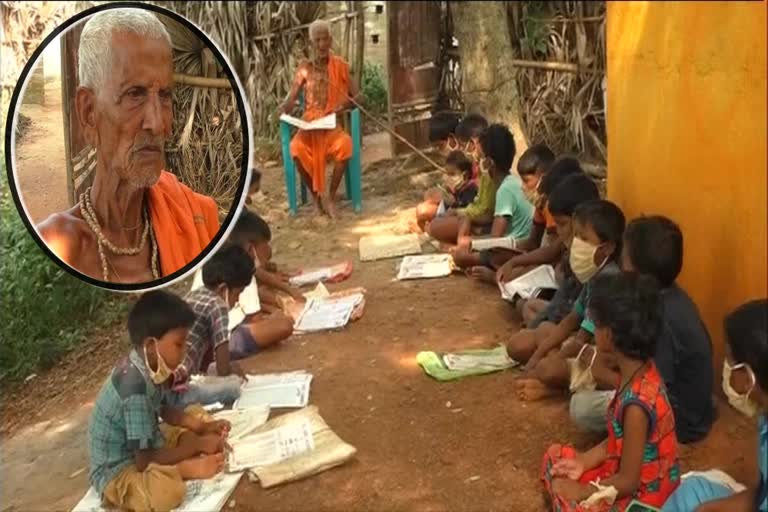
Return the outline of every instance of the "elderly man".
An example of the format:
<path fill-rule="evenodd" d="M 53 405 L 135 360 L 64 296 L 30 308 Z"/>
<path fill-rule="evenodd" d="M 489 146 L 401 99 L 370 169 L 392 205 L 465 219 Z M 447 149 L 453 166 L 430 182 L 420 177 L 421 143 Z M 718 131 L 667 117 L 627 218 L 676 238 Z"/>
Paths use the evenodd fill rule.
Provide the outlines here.
<path fill-rule="evenodd" d="M 358 101 L 358 88 L 350 78 L 349 64 L 331 52 L 332 39 L 329 24 L 321 19 L 310 24 L 309 32 L 313 55 L 310 61 L 301 63 L 297 71 L 286 102 L 281 107 L 282 113 L 288 113 L 292 111 L 300 90 L 304 90 L 304 120 L 312 121 L 330 114 L 340 114 L 352 105 L 352 99 Z M 352 152 L 352 139 L 338 126 L 332 130 L 321 130 L 299 131 L 291 142 L 290 153 L 303 180 L 312 191 L 317 209 L 326 213 L 332 218 L 336 217 L 335 208 L 336 195 Z M 325 192 L 325 167 L 328 160 L 335 161 L 329 192 Z"/>
<path fill-rule="evenodd" d="M 212 199 L 198 194 L 180 183 L 173 174 L 165 171 L 164 146 L 172 128 L 173 61 L 170 38 L 163 24 L 150 11 L 129 8 L 108 10 L 96 14 L 87 21 L 80 37 L 79 60 L 79 86 L 76 92 L 76 112 L 87 142 L 97 150 L 97 162 L 93 184 L 83 193 L 74 207 L 64 212 L 53 214 L 36 228 L 50 249 L 71 267 L 88 276 L 105 281 L 124 283 L 145 283 L 173 273 L 186 265 L 201 253 L 219 230 L 216 204 Z"/>

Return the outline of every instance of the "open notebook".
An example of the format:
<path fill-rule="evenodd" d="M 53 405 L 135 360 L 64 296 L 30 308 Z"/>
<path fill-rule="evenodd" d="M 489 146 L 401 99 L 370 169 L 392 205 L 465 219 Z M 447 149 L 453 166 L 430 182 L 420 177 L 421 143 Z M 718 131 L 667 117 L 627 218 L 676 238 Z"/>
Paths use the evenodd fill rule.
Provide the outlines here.
<path fill-rule="evenodd" d="M 336 128 L 336 114 L 330 114 L 310 122 L 286 114 L 282 114 L 279 119 L 302 130 L 330 130 Z"/>
<path fill-rule="evenodd" d="M 233 405 L 233 409 L 249 409 L 259 407 L 280 408 L 295 408 L 307 406 L 312 378 L 312 374 L 303 371 L 274 374 L 254 375 L 248 375 L 248 379 L 241 387 L 241 395 Z"/>
<path fill-rule="evenodd" d="M 499 287 L 501 291 L 502 298 L 508 301 L 512 301 L 516 298 L 528 299 L 538 297 L 546 292 L 551 292 L 558 289 L 554 268 L 550 265 L 541 265 L 513 280 L 506 283 L 499 283 Z"/>
<path fill-rule="evenodd" d="M 451 255 L 447 254 L 432 254 L 428 255 L 422 255 L 408 256 L 404 257 L 400 265 L 397 277 L 398 280 L 421 279 L 443 277 L 450 275 L 453 270 L 453 261 Z"/>

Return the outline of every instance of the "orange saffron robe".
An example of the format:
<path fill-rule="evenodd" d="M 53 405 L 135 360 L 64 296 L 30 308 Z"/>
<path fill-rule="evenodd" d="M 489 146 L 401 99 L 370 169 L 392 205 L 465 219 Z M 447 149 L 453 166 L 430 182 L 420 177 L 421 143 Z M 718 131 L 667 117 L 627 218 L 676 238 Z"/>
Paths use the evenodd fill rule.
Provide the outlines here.
<path fill-rule="evenodd" d="M 151 223 L 157 241 L 161 276 L 167 276 L 182 268 L 200 255 L 219 231 L 218 210 L 215 201 L 211 198 L 197 193 L 188 187 L 179 182 L 175 175 L 163 170 L 158 182 L 149 189 L 148 197 Z"/>
<path fill-rule="evenodd" d="M 317 194 L 325 190 L 325 184 L 326 174 L 325 170 L 326 162 L 330 159 L 336 161 L 345 161 L 352 157 L 352 138 L 338 125 L 334 130 L 299 130 L 292 140 L 290 146 L 291 157 L 299 160 L 300 164 L 312 179 L 312 190 Z M 342 59 L 330 53 L 328 65 L 328 82 L 327 101 L 324 109 L 318 107 L 313 94 L 312 88 L 305 82 L 304 88 L 305 100 L 305 111 L 302 117 L 307 121 L 312 121 L 320 118 L 332 112 L 346 101 L 350 82 L 349 65 Z"/>

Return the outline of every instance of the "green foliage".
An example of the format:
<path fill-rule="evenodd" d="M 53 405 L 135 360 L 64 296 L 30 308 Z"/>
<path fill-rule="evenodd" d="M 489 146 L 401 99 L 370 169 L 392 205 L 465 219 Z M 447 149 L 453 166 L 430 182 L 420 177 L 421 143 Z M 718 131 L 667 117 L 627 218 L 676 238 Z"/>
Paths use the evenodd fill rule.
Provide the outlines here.
<path fill-rule="evenodd" d="M 361 86 L 362 93 L 364 97 L 366 107 L 373 113 L 381 114 L 387 111 L 388 97 L 385 75 L 382 66 L 374 63 L 364 62 Z"/>
<path fill-rule="evenodd" d="M 30 235 L 19 216 L 10 194 L 3 164 L 0 191 L 0 226 L 2 233 L 0 248 L 0 374 L 0 380 L 22 378 L 36 371 L 52 367 L 68 351 L 76 347 L 93 327 L 122 319 L 127 308 L 126 296 L 105 291 L 82 282 L 64 271 L 46 256 Z"/>
<path fill-rule="evenodd" d="M 532 57 L 546 57 L 548 48 L 547 41 L 549 33 L 549 27 L 546 22 L 542 21 L 542 17 L 545 16 L 546 8 L 545 2 L 536 1 L 526 2 L 526 8 L 523 20 L 525 32 L 525 37 L 521 38 L 520 42 L 523 47 L 530 51 Z"/>

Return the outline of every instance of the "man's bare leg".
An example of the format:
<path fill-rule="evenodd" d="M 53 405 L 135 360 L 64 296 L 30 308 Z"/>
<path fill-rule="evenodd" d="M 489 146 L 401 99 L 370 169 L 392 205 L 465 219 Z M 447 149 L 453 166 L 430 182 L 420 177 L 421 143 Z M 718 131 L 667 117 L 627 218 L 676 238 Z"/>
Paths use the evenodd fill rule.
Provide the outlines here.
<path fill-rule="evenodd" d="M 325 203 L 325 209 L 330 217 L 333 219 L 337 218 L 335 204 L 337 200 L 337 193 L 343 177 L 347 169 L 348 160 L 341 161 L 337 161 L 334 166 L 330 187 L 329 196 Z"/>
<path fill-rule="evenodd" d="M 312 195 L 314 203 L 316 214 L 320 215 L 324 212 L 322 203 L 321 202 L 320 194 L 314 193 L 313 186 L 311 177 L 305 170 L 298 159 L 294 159 L 296 169 L 299 173 L 301 179 L 306 187 Z"/>
<path fill-rule="evenodd" d="M 456 216 L 445 216 L 436 218 L 428 225 L 428 232 L 431 237 L 445 244 L 456 244 L 459 228 L 460 218 Z"/>

